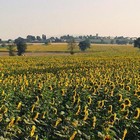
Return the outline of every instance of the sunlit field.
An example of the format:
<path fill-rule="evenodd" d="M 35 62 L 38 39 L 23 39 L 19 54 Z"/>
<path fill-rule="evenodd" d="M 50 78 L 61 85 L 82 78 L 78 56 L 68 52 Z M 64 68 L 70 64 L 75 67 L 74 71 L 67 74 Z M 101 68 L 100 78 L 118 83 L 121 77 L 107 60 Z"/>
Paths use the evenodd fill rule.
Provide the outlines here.
<path fill-rule="evenodd" d="M 43 52 L 47 51 L 50 52 L 48 51 L 54 52 L 52 51 L 57 52 L 65 52 L 69 51 L 68 48 L 68 47 L 67 43 L 52 43 L 48 45 L 46 45 L 39 43 L 35 43 L 33 44 L 27 44 L 27 50 L 25 51 L 36 52 Z M 87 52 L 96 51 L 98 52 L 107 51 L 110 49 L 114 51 L 123 52 L 133 52 L 137 50 L 133 48 L 133 45 L 123 45 L 111 44 L 113 45 L 109 44 L 91 44 L 91 48 L 87 49 Z M 0 51 L 8 51 L 7 47 L 0 47 Z M 78 45 L 78 43 L 76 49 L 75 47 L 75 52 L 79 52 L 80 51 Z M 15 48 L 16 50 L 16 47 Z"/>
<path fill-rule="evenodd" d="M 79 53 L 72 55 L 55 55 L 55 54 L 43 56 L 28 56 L 0 57 L 0 127 L 0 137 L 10 140 L 59 140 L 140 140 L 140 50 L 128 45 L 124 46 L 114 45 L 94 45 L 85 53 Z M 30 45 L 26 51 L 67 51 L 67 47 L 66 44 L 53 44 L 49 46 Z"/>

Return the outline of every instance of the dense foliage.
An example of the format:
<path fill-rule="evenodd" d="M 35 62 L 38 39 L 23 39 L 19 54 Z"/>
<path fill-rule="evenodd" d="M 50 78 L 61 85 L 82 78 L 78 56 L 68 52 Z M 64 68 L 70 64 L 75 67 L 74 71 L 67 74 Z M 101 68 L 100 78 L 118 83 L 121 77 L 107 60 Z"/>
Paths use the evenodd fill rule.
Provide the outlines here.
<path fill-rule="evenodd" d="M 140 38 L 137 38 L 134 42 L 134 47 L 136 47 L 140 48 Z"/>
<path fill-rule="evenodd" d="M 15 45 L 16 43 L 18 53 L 16 54 L 20 56 L 26 51 L 27 47 L 26 41 L 22 38 L 19 38 L 15 40 Z"/>
<path fill-rule="evenodd" d="M 74 140 L 91 140 L 116 140 L 121 139 L 132 140 L 136 140 L 140 139 L 140 71 L 140 56 L 131 57 L 127 56 L 117 57 L 103 57 L 101 58 L 89 56 L 80 56 L 67 56 L 59 57 L 61 56 L 49 57 L 5 57 L 0 59 L 0 97 L 0 136 L 9 140 L 16 139 L 25 140 L 23 139 L 54 140 L 67 140 L 65 139 Z"/>
<path fill-rule="evenodd" d="M 69 53 L 73 55 L 74 54 L 74 50 L 77 46 L 77 43 L 76 43 L 74 38 L 71 38 L 68 42 L 68 50 L 71 52 Z"/>
<path fill-rule="evenodd" d="M 90 48 L 90 44 L 91 45 L 89 40 L 87 38 L 86 40 L 79 42 L 79 48 L 81 51 L 85 51 L 86 49 Z"/>

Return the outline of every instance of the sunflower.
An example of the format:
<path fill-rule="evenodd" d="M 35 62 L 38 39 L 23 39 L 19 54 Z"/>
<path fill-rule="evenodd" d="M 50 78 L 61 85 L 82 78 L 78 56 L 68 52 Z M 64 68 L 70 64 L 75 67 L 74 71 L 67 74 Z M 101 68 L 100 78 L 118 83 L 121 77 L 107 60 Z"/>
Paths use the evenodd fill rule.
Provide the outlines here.
<path fill-rule="evenodd" d="M 135 119 L 138 119 L 140 116 L 140 109 L 138 108 L 136 108 L 134 116 Z"/>
<path fill-rule="evenodd" d="M 20 101 L 17 106 L 17 109 L 20 109 L 22 104 L 22 102 Z"/>
<path fill-rule="evenodd" d="M 74 140 L 75 137 L 77 133 L 77 131 L 74 131 L 69 140 Z"/>
<path fill-rule="evenodd" d="M 39 113 L 38 111 L 33 119 L 34 120 L 36 120 L 38 118 L 39 114 Z"/>
<path fill-rule="evenodd" d="M 110 96 L 113 97 L 114 93 L 113 89 L 110 93 Z"/>
<path fill-rule="evenodd" d="M 120 88 L 124 89 L 124 84 L 121 83 L 119 84 Z"/>
<path fill-rule="evenodd" d="M 125 110 L 127 111 L 124 111 L 123 116 L 124 114 L 124 118 L 127 118 L 129 114 L 129 110 Z"/>
<path fill-rule="evenodd" d="M 130 107 L 131 105 L 131 100 L 130 102 L 129 98 L 125 98 L 124 101 L 125 105 Z"/>
<path fill-rule="evenodd" d="M 124 88 L 128 91 L 130 91 L 131 87 L 130 89 L 130 85 L 129 87 L 128 85 Z"/>
<path fill-rule="evenodd" d="M 95 128 L 96 122 L 97 120 L 95 116 L 93 118 L 93 122 L 92 127 Z"/>
<path fill-rule="evenodd" d="M 107 89 L 109 88 L 105 87 L 104 92 L 106 94 L 107 94 L 109 90 Z"/>
<path fill-rule="evenodd" d="M 84 112 L 85 112 L 89 109 L 86 108 L 88 108 L 87 104 L 84 108 Z"/>
<path fill-rule="evenodd" d="M 126 140 L 125 139 L 127 133 L 127 129 L 125 129 L 123 133 L 123 135 L 122 140 Z"/>
<path fill-rule="evenodd" d="M 7 113 L 8 109 L 6 106 L 5 109 L 3 113 L 3 114 Z"/>
<path fill-rule="evenodd" d="M 0 114 L 0 122 L 3 120 L 3 116 L 4 115 Z"/>
<path fill-rule="evenodd" d="M 116 113 L 115 113 L 113 114 L 112 114 L 109 120 L 112 125 L 113 125 L 116 119 Z"/>
<path fill-rule="evenodd" d="M 122 112 L 123 111 L 124 111 L 126 107 L 126 106 L 123 102 L 120 107 Z"/>
<path fill-rule="evenodd" d="M 79 94 L 77 94 L 78 99 L 77 100 L 77 104 L 79 104 L 81 100 Z"/>
<path fill-rule="evenodd" d="M 104 105 L 104 100 L 100 101 L 98 101 L 98 108 L 102 108 Z"/>
<path fill-rule="evenodd" d="M 44 119 L 46 114 L 46 112 L 43 112 L 42 117 L 42 119 Z"/>
<path fill-rule="evenodd" d="M 58 118 L 55 124 L 55 127 L 59 126 L 57 125 L 63 120 L 61 118 Z"/>
<path fill-rule="evenodd" d="M 78 121 L 76 120 L 75 119 L 72 123 L 73 126 L 76 127 L 78 126 Z"/>
<path fill-rule="evenodd" d="M 134 91 L 134 96 L 138 96 L 137 92 L 139 91 L 135 90 Z"/>
<path fill-rule="evenodd" d="M 111 136 L 109 135 L 105 135 L 103 140 L 111 140 Z"/>
<path fill-rule="evenodd" d="M 122 94 L 119 94 L 118 97 L 119 102 L 123 101 L 122 100 Z"/>
<path fill-rule="evenodd" d="M 1 95 L 3 96 L 5 93 L 5 91 L 3 90 Z"/>
<path fill-rule="evenodd" d="M 86 110 L 85 113 L 83 120 L 86 121 L 88 117 L 89 113 L 88 114 L 88 110 Z"/>
<path fill-rule="evenodd" d="M 35 104 L 33 104 L 31 109 L 31 113 L 33 113 L 35 106 Z"/>
<path fill-rule="evenodd" d="M 13 117 L 8 125 L 8 128 L 13 126 L 15 121 L 15 117 L 14 119 Z"/>
<path fill-rule="evenodd" d="M 77 116 L 80 112 L 81 108 L 81 107 L 79 104 L 78 109 L 76 113 Z"/>
<path fill-rule="evenodd" d="M 33 124 L 32 129 L 30 133 L 30 136 L 33 137 L 35 132 L 36 126 L 34 125 Z"/>
<path fill-rule="evenodd" d="M 112 113 L 112 105 L 109 105 L 108 113 Z"/>
<path fill-rule="evenodd" d="M 113 91 L 115 87 L 114 83 L 111 83 L 110 89 L 111 88 Z"/>
<path fill-rule="evenodd" d="M 77 96 L 76 92 L 75 92 L 72 98 L 73 98 L 73 103 L 77 102 L 76 101 L 76 96 Z"/>
<path fill-rule="evenodd" d="M 88 105 L 90 105 L 92 101 L 91 97 L 89 95 L 88 100 Z"/>
<path fill-rule="evenodd" d="M 36 103 L 39 102 L 39 98 L 40 97 L 36 96 Z"/>
<path fill-rule="evenodd" d="M 19 123 L 17 122 L 21 121 L 21 117 L 18 116 L 15 123 Z"/>

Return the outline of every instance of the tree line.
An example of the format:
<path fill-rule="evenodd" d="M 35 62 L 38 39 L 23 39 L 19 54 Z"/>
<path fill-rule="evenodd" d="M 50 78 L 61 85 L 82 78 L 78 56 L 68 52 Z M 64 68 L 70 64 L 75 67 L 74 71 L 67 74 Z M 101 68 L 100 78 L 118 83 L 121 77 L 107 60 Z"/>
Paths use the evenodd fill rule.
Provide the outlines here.
<path fill-rule="evenodd" d="M 15 39 L 13 43 L 11 40 L 9 40 L 8 45 L 9 54 L 10 56 L 14 56 L 15 46 L 17 47 L 17 55 L 19 56 L 23 55 L 27 48 L 27 40 L 23 38 L 19 37 L 20 38 Z M 69 49 L 70 54 L 74 54 L 74 51 L 76 47 L 77 45 L 81 51 L 85 51 L 86 49 L 90 48 L 91 44 L 91 43 L 90 39 L 86 38 L 81 40 L 78 44 L 76 41 L 74 37 L 72 36 L 65 36 L 69 38 L 68 42 L 67 40 L 68 47 L 68 51 Z M 134 47 L 136 47 L 140 48 L 140 37 L 135 40 L 134 41 Z M 44 36 L 44 40 L 46 40 L 46 36 L 44 34 L 43 38 Z M 49 42 L 45 42 L 45 43 L 47 46 Z"/>

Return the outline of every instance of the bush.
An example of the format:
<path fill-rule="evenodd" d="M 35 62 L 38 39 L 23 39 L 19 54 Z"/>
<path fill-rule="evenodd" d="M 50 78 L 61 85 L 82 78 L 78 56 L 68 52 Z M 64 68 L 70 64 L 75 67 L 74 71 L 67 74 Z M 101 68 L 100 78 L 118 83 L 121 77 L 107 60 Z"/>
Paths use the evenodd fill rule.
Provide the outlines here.
<path fill-rule="evenodd" d="M 79 49 L 82 51 L 84 51 L 88 48 L 90 48 L 90 41 L 89 40 L 85 40 L 80 42 L 79 43 Z"/>

